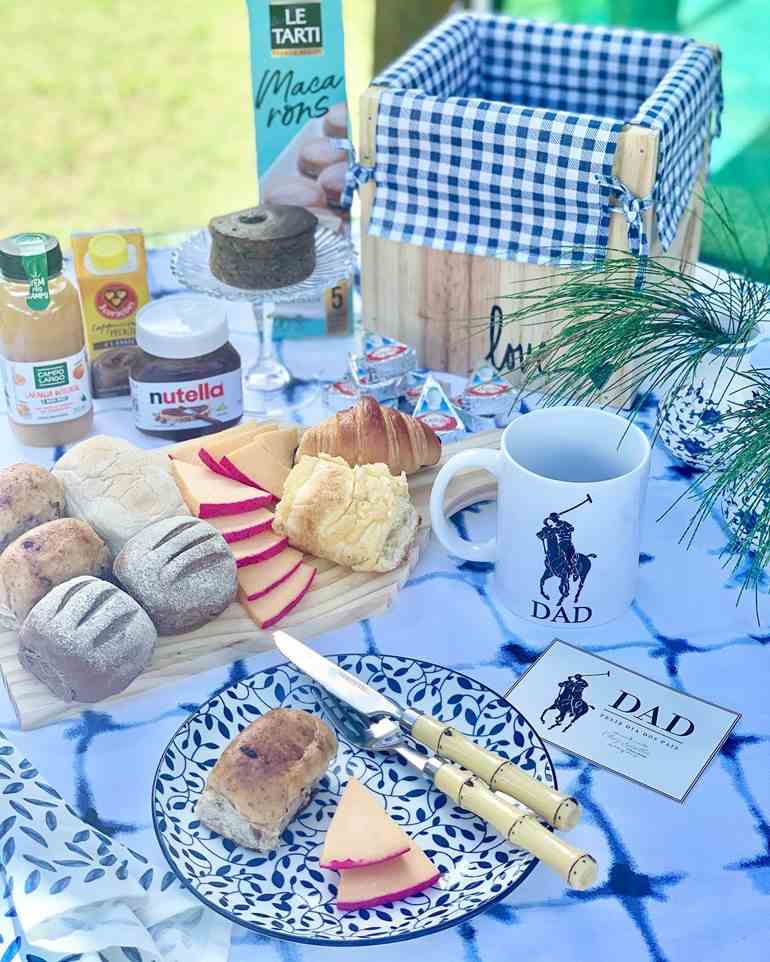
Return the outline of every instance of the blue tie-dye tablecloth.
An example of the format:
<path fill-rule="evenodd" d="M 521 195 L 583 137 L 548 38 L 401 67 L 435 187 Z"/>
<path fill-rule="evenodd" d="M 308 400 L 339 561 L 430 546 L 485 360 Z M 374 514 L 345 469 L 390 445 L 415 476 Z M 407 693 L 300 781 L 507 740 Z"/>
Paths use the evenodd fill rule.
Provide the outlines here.
<path fill-rule="evenodd" d="M 519 958 L 540 962 L 762 962 L 770 957 L 770 693 L 770 603 L 764 605 L 762 627 L 758 627 L 751 597 L 738 602 L 738 582 L 724 570 L 720 556 L 728 535 L 716 517 L 706 522 L 689 551 L 678 542 L 690 512 L 681 502 L 659 524 L 656 520 L 687 487 L 691 474 L 656 446 L 640 554 L 641 576 L 637 601 L 621 620 L 602 627 L 569 631 L 568 640 L 654 678 L 742 712 L 743 719 L 683 806 L 581 761 L 553 751 L 561 787 L 578 797 L 586 810 L 578 841 L 595 854 L 604 868 L 597 887 L 584 893 L 567 892 L 554 874 L 540 867 L 513 895 L 467 923 L 412 944 L 367 947 L 368 962 L 401 962 L 405 952 L 431 959 L 503 962 Z M 263 654 L 190 678 L 104 711 L 88 710 L 80 718 L 28 733 L 19 732 L 8 697 L 0 694 L 0 726 L 86 820 L 164 866 L 150 822 L 150 787 L 159 755 L 185 715 L 228 684 L 281 658 Z M 318 638 L 314 643 L 321 652 L 368 650 L 422 657 L 469 672 L 499 692 L 506 691 L 552 640 L 553 630 L 521 622 L 494 604 L 487 592 L 490 566 L 457 561 L 432 541 L 390 613 Z M 360 958 L 362 949 L 314 948 L 276 941 L 234 929 L 232 961 L 326 962 Z M 341 374 L 347 345 L 340 342 L 300 341 L 286 343 L 286 358 L 297 373 Z M 125 403 L 112 402 L 98 412 L 96 430 L 149 443 L 133 430 Z M 456 525 L 476 538 L 491 534 L 495 507 L 479 504 L 457 515 Z M 13 442 L 3 421 L 0 430 L 4 464 L 24 458 L 50 464 L 55 452 L 23 450 Z M 163 256 L 153 255 L 151 281 L 156 294 L 176 289 Z M 326 414 L 319 405 L 302 411 L 303 420 L 313 421 Z M 652 426 L 654 408 L 643 414 L 644 426 Z M 242 348 L 253 351 L 253 342 L 235 337 Z"/>

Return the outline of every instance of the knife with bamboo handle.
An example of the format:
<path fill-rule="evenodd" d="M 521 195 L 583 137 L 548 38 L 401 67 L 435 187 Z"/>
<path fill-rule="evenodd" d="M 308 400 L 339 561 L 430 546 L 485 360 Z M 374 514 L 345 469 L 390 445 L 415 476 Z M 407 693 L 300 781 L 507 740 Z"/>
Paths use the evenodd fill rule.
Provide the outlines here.
<path fill-rule="evenodd" d="M 335 696 L 369 719 L 387 717 L 396 720 L 405 732 L 440 755 L 458 763 L 479 777 L 494 791 L 502 792 L 516 799 L 558 829 L 568 830 L 574 827 L 580 818 L 581 808 L 576 799 L 562 794 L 534 778 L 510 761 L 479 746 L 452 727 L 402 706 L 376 691 L 357 678 L 283 631 L 276 631 L 273 636 L 277 648 L 295 665 Z"/>

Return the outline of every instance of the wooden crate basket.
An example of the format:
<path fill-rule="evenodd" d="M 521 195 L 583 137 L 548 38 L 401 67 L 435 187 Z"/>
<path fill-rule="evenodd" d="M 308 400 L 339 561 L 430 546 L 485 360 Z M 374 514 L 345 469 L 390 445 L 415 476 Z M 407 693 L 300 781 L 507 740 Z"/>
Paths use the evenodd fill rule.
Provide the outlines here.
<path fill-rule="evenodd" d="M 505 311 L 514 309 L 516 291 L 533 282 L 546 283 L 564 272 L 564 267 L 440 250 L 370 234 L 368 228 L 377 189 L 376 176 L 360 187 L 362 214 L 362 293 L 364 325 L 369 329 L 391 336 L 416 347 L 420 365 L 466 375 L 490 350 L 489 320 L 502 295 L 513 296 L 514 300 L 506 302 Z M 660 130 L 626 123 L 619 137 L 612 170 L 616 178 L 637 197 L 653 195 L 660 172 Z M 706 140 L 699 173 L 687 207 L 680 218 L 675 239 L 665 254 L 686 264 L 697 261 L 700 246 L 703 190 L 707 172 L 710 137 Z M 361 129 L 359 147 L 359 164 L 376 170 L 378 117 L 383 85 L 373 85 L 363 93 L 360 103 Z M 555 316 L 525 330 L 506 325 L 494 355 L 499 362 L 507 351 L 514 364 L 551 332 L 559 317 Z M 607 256 L 629 251 L 628 224 L 617 196 L 612 197 Z M 643 214 L 651 256 L 663 254 L 654 203 Z M 709 48 L 718 65 L 719 49 Z"/>

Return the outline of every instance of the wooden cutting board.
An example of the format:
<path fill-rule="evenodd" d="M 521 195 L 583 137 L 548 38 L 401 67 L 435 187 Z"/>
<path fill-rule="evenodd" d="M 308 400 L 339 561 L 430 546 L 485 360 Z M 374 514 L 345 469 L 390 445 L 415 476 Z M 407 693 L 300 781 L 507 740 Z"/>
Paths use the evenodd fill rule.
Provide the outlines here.
<path fill-rule="evenodd" d="M 73 704 L 60 701 L 39 681 L 22 667 L 17 655 L 16 631 L 0 631 L 0 670 L 22 730 L 33 729 L 79 713 L 86 708 L 101 708 L 168 683 L 273 647 L 271 633 L 259 630 L 238 603 L 234 603 L 219 617 L 200 629 L 186 634 L 159 638 L 150 667 L 122 692 L 94 705 Z M 381 613 L 388 609 L 418 561 L 421 549 L 430 537 L 429 504 L 431 487 L 441 465 L 456 452 L 478 447 L 497 448 L 502 431 L 497 430 L 475 434 L 457 443 L 445 445 L 440 463 L 409 478 L 410 493 L 421 516 L 421 528 L 409 558 L 401 567 L 387 574 L 356 573 L 327 561 L 311 561 L 319 569 L 313 586 L 304 599 L 279 625 L 301 638 L 308 638 Z M 477 501 L 494 496 L 495 483 L 487 473 L 473 470 L 456 477 L 447 493 L 446 510 L 450 514 Z"/>

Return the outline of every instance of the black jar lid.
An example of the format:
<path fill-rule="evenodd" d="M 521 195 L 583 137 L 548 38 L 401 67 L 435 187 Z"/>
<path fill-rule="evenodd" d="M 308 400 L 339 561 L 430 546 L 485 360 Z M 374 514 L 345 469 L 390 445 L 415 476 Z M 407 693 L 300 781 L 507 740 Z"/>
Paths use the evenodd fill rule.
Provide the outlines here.
<path fill-rule="evenodd" d="M 36 255 L 45 255 L 47 266 L 47 276 L 51 278 L 61 273 L 63 261 L 61 246 L 56 237 L 43 233 L 20 233 L 0 240 L 0 273 L 7 280 L 26 282 L 29 278 L 29 273 L 25 270 L 24 259 Z"/>

